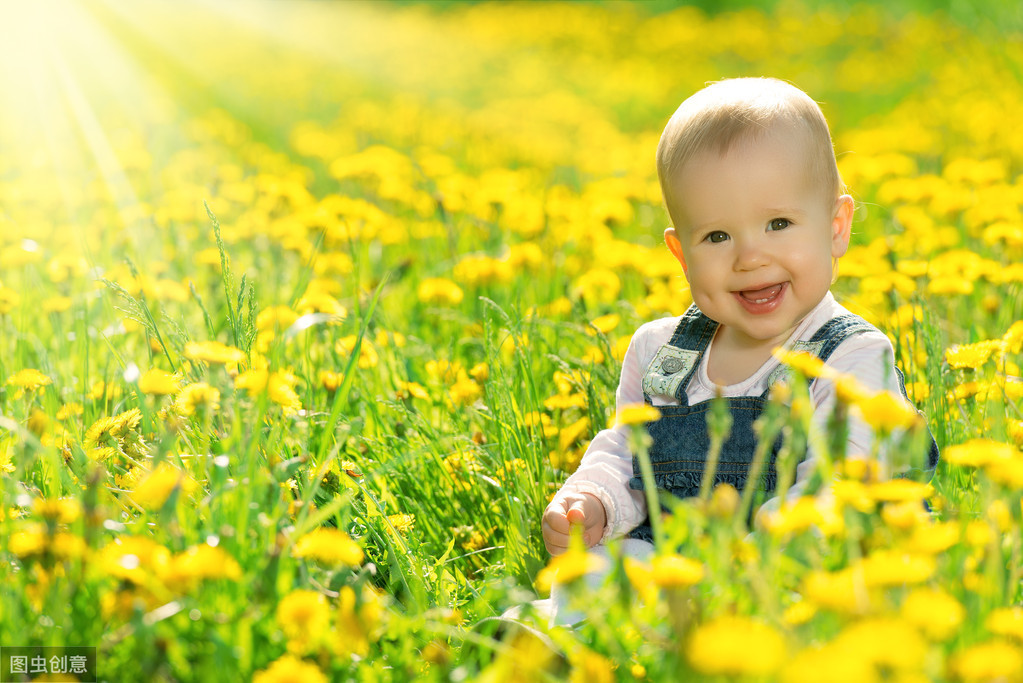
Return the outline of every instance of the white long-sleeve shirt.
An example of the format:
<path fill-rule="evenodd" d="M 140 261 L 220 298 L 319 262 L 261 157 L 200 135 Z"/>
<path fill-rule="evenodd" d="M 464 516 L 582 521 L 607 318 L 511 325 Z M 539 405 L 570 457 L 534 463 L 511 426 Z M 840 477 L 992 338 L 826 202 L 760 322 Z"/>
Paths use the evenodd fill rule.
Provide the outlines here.
<path fill-rule="evenodd" d="M 633 474 L 632 453 L 628 445 L 629 427 L 620 424 L 598 433 L 591 442 L 577 470 L 568 479 L 560 491 L 593 494 L 603 503 L 607 517 L 603 540 L 627 533 L 642 523 L 648 515 L 644 491 L 630 489 L 628 483 Z M 854 335 L 839 345 L 828 358 L 827 364 L 840 373 L 854 375 L 866 388 L 901 393 L 895 368 L 893 347 L 889 339 L 879 330 Z M 633 336 L 624 357 L 616 398 L 617 409 L 644 401 L 642 381 L 650 361 L 661 347 L 668 342 L 680 321 L 680 316 L 656 320 L 642 325 Z M 770 377 L 781 363 L 773 357 L 748 378 L 736 384 L 718 387 L 709 379 L 707 367 L 712 340 L 686 390 L 689 405 L 712 399 L 718 390 L 726 397 L 762 395 L 768 387 Z M 799 324 L 784 346 L 789 348 L 797 341 L 810 339 L 818 329 L 830 319 L 850 313 L 829 293 Z M 810 397 L 813 410 L 811 429 L 823 434 L 836 400 L 835 386 L 831 380 L 820 378 L 810 384 Z M 872 452 L 873 430 L 854 416 L 849 419 L 847 453 L 853 456 Z M 801 496 L 816 465 L 812 449 L 796 469 L 795 481 L 788 494 L 789 499 Z M 649 397 L 655 406 L 679 404 L 673 396 L 655 395 Z M 774 508 L 781 502 L 772 498 L 764 507 Z"/>

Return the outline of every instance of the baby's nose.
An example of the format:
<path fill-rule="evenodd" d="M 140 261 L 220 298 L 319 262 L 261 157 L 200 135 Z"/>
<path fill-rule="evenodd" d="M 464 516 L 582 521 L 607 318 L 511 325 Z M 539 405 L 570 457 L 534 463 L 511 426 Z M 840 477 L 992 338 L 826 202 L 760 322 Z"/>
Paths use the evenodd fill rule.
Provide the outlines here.
<path fill-rule="evenodd" d="M 739 244 L 736 252 L 735 265 L 735 270 L 750 270 L 764 266 L 770 261 L 770 254 L 758 240 L 750 240 Z"/>

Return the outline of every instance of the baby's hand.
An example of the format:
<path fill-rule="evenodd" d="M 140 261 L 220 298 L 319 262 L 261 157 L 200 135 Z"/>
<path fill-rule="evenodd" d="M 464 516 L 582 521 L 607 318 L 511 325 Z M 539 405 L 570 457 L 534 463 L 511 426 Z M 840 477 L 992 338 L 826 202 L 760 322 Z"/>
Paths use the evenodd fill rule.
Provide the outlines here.
<path fill-rule="evenodd" d="M 586 547 L 591 547 L 599 542 L 603 535 L 606 522 L 606 513 L 603 505 L 597 497 L 588 493 L 568 493 L 558 495 L 547 507 L 543 516 L 542 530 L 546 548 L 554 556 L 564 553 L 569 544 L 571 526 L 582 526 L 582 537 Z"/>

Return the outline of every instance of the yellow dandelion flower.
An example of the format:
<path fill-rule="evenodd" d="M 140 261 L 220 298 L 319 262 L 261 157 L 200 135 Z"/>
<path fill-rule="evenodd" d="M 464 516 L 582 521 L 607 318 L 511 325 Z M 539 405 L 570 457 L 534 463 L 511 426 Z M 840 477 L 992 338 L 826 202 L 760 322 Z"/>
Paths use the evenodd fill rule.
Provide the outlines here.
<path fill-rule="evenodd" d="M 204 382 L 190 383 L 179 391 L 174 404 L 176 413 L 183 416 L 193 416 L 199 408 L 203 408 L 211 412 L 216 412 L 220 405 L 220 391 Z"/>
<path fill-rule="evenodd" d="M 6 380 L 6 384 L 18 387 L 19 391 L 15 394 L 15 398 L 21 397 L 25 391 L 35 391 L 52 384 L 52 379 L 38 370 L 29 368 L 18 371 L 13 374 Z"/>
<path fill-rule="evenodd" d="M 328 679 L 316 665 L 294 656 L 290 654 L 286 654 L 273 662 L 267 669 L 255 672 L 253 676 L 253 683 L 327 683 Z"/>
<path fill-rule="evenodd" d="M 39 306 L 44 313 L 59 313 L 64 312 L 70 309 L 73 303 L 71 298 L 66 296 L 55 296 L 44 299 Z"/>
<path fill-rule="evenodd" d="M 1010 436 L 1018 446 L 1023 446 L 1023 420 L 1009 420 L 1007 424 L 1007 430 Z"/>
<path fill-rule="evenodd" d="M 864 421 L 880 432 L 887 433 L 897 429 L 908 429 L 921 423 L 922 419 L 921 415 L 901 397 L 887 391 L 882 391 L 874 394 L 868 399 L 859 401 L 855 405 Z"/>
<path fill-rule="evenodd" d="M 186 342 L 184 354 L 189 360 L 201 361 L 214 364 L 242 363 L 246 357 L 244 352 L 237 348 L 215 341 L 205 341 L 203 342 Z"/>
<path fill-rule="evenodd" d="M 449 389 L 449 396 L 452 402 L 457 405 L 468 406 L 472 405 L 478 399 L 482 397 L 483 390 L 478 384 L 463 373 Z"/>
<path fill-rule="evenodd" d="M 992 355 L 1001 351 L 1004 347 L 1004 342 L 1000 340 L 987 340 L 967 345 L 957 345 L 945 351 L 945 360 L 952 369 L 978 369 L 990 359 Z"/>
<path fill-rule="evenodd" d="M 397 398 L 401 400 L 408 398 L 416 398 L 425 400 L 430 397 L 425 387 L 417 383 L 413 382 L 399 381 L 396 393 Z"/>
<path fill-rule="evenodd" d="M 917 588 L 908 594 L 902 605 L 900 613 L 903 619 L 920 629 L 928 638 L 938 641 L 947 640 L 957 633 L 966 613 L 961 603 L 944 591 L 928 588 Z"/>
<path fill-rule="evenodd" d="M 931 485 L 902 478 L 898 478 L 869 484 L 865 493 L 874 500 L 881 502 L 893 502 L 920 501 L 934 495 L 934 489 Z"/>
<path fill-rule="evenodd" d="M 239 374 L 234 380 L 234 385 L 236 389 L 244 389 L 251 395 L 259 394 L 265 390 L 268 382 L 270 373 L 265 369 L 250 369 Z"/>
<path fill-rule="evenodd" d="M 460 304 L 464 298 L 464 291 L 454 282 L 444 278 L 426 278 L 420 282 L 417 291 L 418 300 L 422 303 L 436 305 L 449 305 L 454 306 Z"/>
<path fill-rule="evenodd" d="M 164 461 L 154 470 L 145 475 L 136 487 L 129 495 L 138 505 L 148 510 L 158 510 L 163 506 L 177 488 L 184 497 L 190 496 L 199 488 L 199 484 L 189 475 L 168 462 Z"/>
<path fill-rule="evenodd" d="M 34 499 L 32 506 L 33 512 L 44 519 L 61 524 L 71 524 L 80 517 L 82 510 L 80 502 L 75 498 L 41 499 Z"/>
<path fill-rule="evenodd" d="M 578 420 L 562 428 L 559 433 L 559 449 L 564 452 L 570 449 L 579 439 L 583 438 L 589 433 L 590 427 L 590 421 L 588 417 L 583 417 Z"/>
<path fill-rule="evenodd" d="M 310 558 L 331 566 L 357 566 L 362 563 L 364 556 L 362 548 L 346 533 L 337 529 L 320 527 L 305 535 L 295 544 L 292 550 L 292 554 L 297 557 Z"/>
<path fill-rule="evenodd" d="M 589 552 L 578 546 L 572 546 L 564 553 L 553 558 L 547 566 L 536 575 L 535 586 L 542 592 L 548 592 L 556 579 L 561 584 L 568 584 L 589 573 L 602 569 L 606 564 L 604 558 Z"/>
<path fill-rule="evenodd" d="M 976 396 L 983 397 L 987 395 L 990 386 L 989 383 L 971 381 L 959 384 L 947 393 L 948 400 L 951 402 L 964 400 L 968 398 Z"/>
<path fill-rule="evenodd" d="M 391 528 L 392 528 L 397 532 L 404 535 L 413 528 L 415 522 L 415 518 L 414 514 L 398 513 L 396 514 L 388 515 L 387 520 Z"/>
<path fill-rule="evenodd" d="M 22 559 L 43 554 L 47 547 L 48 535 L 44 525 L 34 524 L 11 534 L 8 540 L 8 547 L 13 554 Z"/>
<path fill-rule="evenodd" d="M 989 463 L 985 466 L 984 471 L 990 479 L 1009 488 L 1016 489 L 1023 489 L 1023 458 L 1016 458 L 1012 459 L 1000 460 Z"/>
<path fill-rule="evenodd" d="M 645 403 L 636 403 L 623 406 L 620 411 L 616 411 L 615 420 L 616 424 L 629 426 L 638 425 L 644 425 L 649 422 L 653 422 L 659 420 L 661 416 L 661 412 L 653 406 Z"/>
<path fill-rule="evenodd" d="M 289 642 L 289 650 L 296 652 L 305 652 L 320 641 L 330 631 L 330 608 L 325 596 L 315 591 L 299 589 L 292 592 L 280 600 L 276 612 L 276 620 Z"/>
<path fill-rule="evenodd" d="M 804 351 L 793 351 L 777 347 L 772 354 L 782 363 L 791 367 L 807 378 L 830 377 L 837 374 L 815 355 Z"/>
<path fill-rule="evenodd" d="M 682 588 L 697 584 L 704 576 L 704 568 L 702 563 L 692 559 L 676 555 L 662 555 L 651 559 L 651 579 L 658 586 L 664 588 Z"/>
<path fill-rule="evenodd" d="M 203 580 L 223 579 L 238 580 L 242 575 L 241 567 L 231 555 L 221 548 L 202 543 L 189 548 L 172 556 L 164 578 L 169 584 L 185 590 L 191 587 L 196 581 Z"/>
<path fill-rule="evenodd" d="M 1010 353 L 1017 354 L 1023 349 L 1023 319 L 1013 323 L 1001 339 L 1004 344 L 1004 350 Z"/>
<path fill-rule="evenodd" d="M 924 381 L 917 381 L 913 382 L 907 382 L 906 385 L 907 392 L 911 400 L 918 404 L 921 402 L 926 400 L 931 395 L 931 387 L 929 383 Z"/>
<path fill-rule="evenodd" d="M 784 667 L 781 673 L 781 682 L 786 683 L 820 683 L 824 681 L 831 683 L 875 683 L 880 681 L 873 663 L 864 659 L 860 654 L 840 645 L 831 643 L 818 647 L 807 648 L 797 653 Z"/>
<path fill-rule="evenodd" d="M 33 408 L 27 420 L 26 425 L 29 431 L 38 437 L 42 437 L 47 431 L 50 425 L 50 418 L 45 412 L 38 408 Z"/>
<path fill-rule="evenodd" d="M 569 678 L 569 683 L 613 683 L 616 679 L 614 672 L 616 667 L 613 661 L 585 647 L 580 646 L 570 652 L 569 657 L 572 668 Z"/>
<path fill-rule="evenodd" d="M 482 362 L 473 366 L 469 371 L 469 375 L 475 380 L 480 383 L 486 382 L 489 378 L 490 374 L 490 369 L 488 363 Z"/>
<path fill-rule="evenodd" d="M 645 601 L 650 602 L 656 597 L 656 592 L 657 586 L 653 581 L 652 572 L 652 568 L 649 564 L 632 557 L 625 557 L 623 563 L 626 575 L 632 587 Z"/>
<path fill-rule="evenodd" d="M 859 621 L 849 625 L 834 641 L 836 646 L 846 650 L 858 652 L 863 659 L 882 669 L 910 672 L 919 669 L 927 655 L 929 645 L 914 625 L 904 620 L 887 617 L 880 617 Z"/>
<path fill-rule="evenodd" d="M 343 586 L 339 592 L 337 609 L 335 611 L 335 630 L 334 651 L 342 657 L 347 657 L 351 655 L 365 656 L 369 649 L 368 637 L 370 633 L 376 633 L 382 616 L 382 604 L 372 591 L 367 590 L 363 592 L 363 603 L 357 606 L 357 597 L 352 586 Z"/>
<path fill-rule="evenodd" d="M 812 603 L 806 600 L 800 600 L 788 606 L 784 611 L 782 615 L 782 621 L 789 626 L 796 626 L 804 624 L 810 621 L 817 613 L 817 607 Z"/>
<path fill-rule="evenodd" d="M 285 372 L 272 372 L 268 378 L 267 391 L 270 400 L 279 405 L 285 415 L 291 415 L 301 410 L 301 402 L 293 386 L 297 379 L 293 374 Z"/>
<path fill-rule="evenodd" d="M 94 401 L 110 400 L 118 398 L 122 394 L 122 389 L 119 385 L 108 383 L 101 380 L 94 383 L 91 387 L 87 397 Z"/>
<path fill-rule="evenodd" d="M 580 393 L 566 394 L 558 394 L 545 399 L 544 403 L 544 407 L 549 410 L 565 410 L 575 407 L 582 408 L 586 407 L 587 398 L 584 394 Z"/>
<path fill-rule="evenodd" d="M 874 394 L 854 377 L 850 375 L 840 375 L 834 378 L 834 383 L 837 399 L 845 404 L 852 405 L 856 405 L 868 401 Z"/>
<path fill-rule="evenodd" d="M 991 526 L 988 522 L 980 520 L 973 520 L 967 524 L 964 538 L 969 545 L 975 548 L 982 548 L 989 545 L 994 540 L 994 532 Z"/>
<path fill-rule="evenodd" d="M 1010 643 L 1000 640 L 993 640 L 972 646 L 952 656 L 949 667 L 966 683 L 986 683 L 992 681 L 1017 681 L 1023 673 L 1023 656 L 1018 648 Z"/>
<path fill-rule="evenodd" d="M 256 328 L 260 331 L 271 331 L 275 329 L 284 330 L 291 326 L 298 319 L 299 314 L 289 307 L 284 305 L 278 305 L 261 310 L 256 317 Z"/>
<path fill-rule="evenodd" d="M 445 470 L 455 478 L 459 478 L 472 473 L 483 471 L 483 465 L 472 451 L 459 451 L 445 456 L 442 464 Z"/>
<path fill-rule="evenodd" d="M 56 415 L 57 420 L 62 421 L 68 420 L 69 418 L 78 416 L 84 413 L 84 407 L 78 403 L 69 403 L 62 406 L 58 411 Z"/>
<path fill-rule="evenodd" d="M 974 282 L 960 275 L 946 275 L 933 277 L 928 283 L 927 288 L 928 293 L 939 295 L 952 295 L 965 296 L 971 294 L 974 290 Z"/>
<path fill-rule="evenodd" d="M 853 508 L 862 512 L 872 512 L 877 504 L 867 494 L 867 484 L 855 480 L 842 479 L 832 483 L 831 489 L 836 501 L 841 505 L 848 505 Z"/>
<path fill-rule="evenodd" d="M 573 285 L 573 294 L 582 299 L 591 307 L 601 304 L 613 303 L 617 298 L 622 288 L 621 280 L 617 274 L 609 269 L 596 268 L 588 271 L 576 279 Z"/>
<path fill-rule="evenodd" d="M 741 501 L 740 495 L 736 488 L 730 484 L 726 483 L 720 483 L 714 487 L 707 509 L 707 513 L 713 518 L 718 519 L 731 519 L 734 515 Z"/>
<path fill-rule="evenodd" d="M 596 318 L 589 322 L 592 329 L 588 331 L 592 333 L 593 329 L 602 334 L 607 334 L 617 328 L 621 321 L 621 314 L 611 313 Z"/>
<path fill-rule="evenodd" d="M 20 301 L 20 296 L 14 289 L 0 285 L 0 315 L 4 315 L 9 313 L 17 307 Z"/>
<path fill-rule="evenodd" d="M 924 524 L 916 527 L 906 543 L 905 549 L 913 553 L 920 553 L 928 555 L 936 555 L 956 545 L 960 539 L 960 531 L 958 523 L 954 522 L 940 522 L 942 523 Z"/>
<path fill-rule="evenodd" d="M 469 286 L 478 286 L 511 281 L 514 276 L 514 271 L 509 262 L 478 254 L 464 256 L 453 269 L 452 274 L 455 280 L 459 281 Z"/>
<path fill-rule="evenodd" d="M 858 568 L 862 571 L 865 584 L 869 587 L 874 586 L 896 586 L 907 584 L 921 583 L 929 579 L 936 572 L 937 564 L 934 558 L 930 556 L 883 550 L 879 550 L 859 561 Z"/>
<path fill-rule="evenodd" d="M 379 362 L 379 356 L 376 350 L 369 340 L 364 338 L 361 342 L 357 364 L 360 369 L 366 369 L 376 367 Z M 336 351 L 343 356 L 350 356 L 354 349 L 358 339 L 357 335 L 349 335 L 338 340 L 335 346 Z"/>
<path fill-rule="evenodd" d="M 59 560 L 65 560 L 83 557 L 87 551 L 87 547 L 84 539 L 76 533 L 72 533 L 60 531 L 53 535 L 50 544 L 50 553 Z"/>
<path fill-rule="evenodd" d="M 815 527 L 829 537 L 839 534 L 844 528 L 844 523 L 840 513 L 831 502 L 808 496 L 804 496 L 792 502 L 786 502 L 776 511 L 767 511 L 760 519 L 766 529 L 773 535 L 781 537 L 804 532 Z"/>
<path fill-rule="evenodd" d="M 347 317 L 347 309 L 331 295 L 324 291 L 308 290 L 295 305 L 295 309 L 303 315 L 311 313 L 322 313 L 330 315 L 336 318 L 343 318 Z"/>
<path fill-rule="evenodd" d="M 990 612 L 984 623 L 984 627 L 989 633 L 999 636 L 1008 636 L 1023 642 L 1023 607 L 1016 606 L 1014 607 L 996 609 Z"/>
<path fill-rule="evenodd" d="M 427 361 L 425 368 L 428 376 L 434 381 L 449 384 L 455 382 L 460 373 L 465 372 L 463 367 L 460 363 L 442 359 Z"/>
<path fill-rule="evenodd" d="M 863 572 L 848 568 L 836 572 L 814 571 L 806 575 L 803 581 L 802 592 L 805 599 L 822 608 L 833 610 L 842 614 L 853 615 L 863 614 L 869 611 L 872 600 L 864 579 Z"/>
<path fill-rule="evenodd" d="M 885 504 L 881 512 L 882 519 L 889 528 L 903 530 L 908 530 L 924 524 L 929 521 L 930 517 L 926 510 L 919 500 L 902 501 Z"/>
<path fill-rule="evenodd" d="M 384 348 L 392 347 L 393 348 L 404 348 L 407 344 L 407 340 L 406 336 L 398 332 L 379 329 L 374 338 L 374 343 L 378 346 Z"/>
<path fill-rule="evenodd" d="M 141 419 L 141 410 L 138 408 L 134 408 L 121 413 L 114 417 L 115 425 L 115 434 L 120 437 L 123 437 L 132 431 L 137 429 Z"/>
<path fill-rule="evenodd" d="M 141 536 L 122 536 L 102 548 L 99 553 L 99 566 L 105 574 L 117 579 L 124 580 L 143 586 L 151 584 L 165 573 L 171 558 L 171 553 L 167 548 L 149 538 Z"/>
<path fill-rule="evenodd" d="M 179 383 L 180 377 L 177 375 L 158 368 L 151 368 L 140 377 L 138 385 L 140 391 L 145 394 L 156 395 L 168 395 L 176 393 L 179 388 Z"/>
<path fill-rule="evenodd" d="M 588 364 L 599 365 L 604 362 L 605 356 L 602 350 L 595 346 L 588 346 L 580 357 L 581 361 Z"/>
<path fill-rule="evenodd" d="M 83 445 L 88 449 L 107 447 L 116 447 L 118 444 L 118 436 L 121 425 L 116 417 L 107 416 L 97 419 L 88 429 L 83 438 Z"/>
<path fill-rule="evenodd" d="M 962 444 L 949 446 L 943 449 L 942 457 L 947 463 L 966 467 L 981 467 L 997 461 L 1013 459 L 1019 457 L 1019 451 L 1011 445 L 987 439 L 973 439 Z"/>
<path fill-rule="evenodd" d="M 787 656 L 785 639 L 778 631 L 767 625 L 749 618 L 737 616 L 722 616 L 698 626 L 692 634 L 686 649 L 687 658 L 695 669 L 708 675 L 768 675 L 778 670 L 786 660 Z"/>
<path fill-rule="evenodd" d="M 16 468 L 12 461 L 13 454 L 12 441 L 10 438 L 0 440 L 0 473 L 9 473 L 14 472 Z M 0 520 L 3 520 L 3 509 L 0 505 Z"/>
<path fill-rule="evenodd" d="M 342 384 L 345 377 L 343 373 L 326 370 L 320 370 L 317 375 L 318 383 L 332 395 Z"/>

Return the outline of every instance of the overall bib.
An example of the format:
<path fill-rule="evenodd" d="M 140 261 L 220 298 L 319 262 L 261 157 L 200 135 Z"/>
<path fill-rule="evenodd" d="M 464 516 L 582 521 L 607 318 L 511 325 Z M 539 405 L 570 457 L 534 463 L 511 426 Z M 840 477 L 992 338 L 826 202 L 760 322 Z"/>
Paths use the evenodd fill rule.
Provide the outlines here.
<path fill-rule="evenodd" d="M 662 418 L 646 425 L 653 442 L 648 452 L 657 489 L 681 498 L 698 496 L 710 443 L 706 417 L 711 405 L 711 400 L 689 405 L 686 391 L 719 324 L 704 316 L 694 304 L 685 313 L 668 343 L 657 352 L 645 372 L 643 381 L 644 401 L 652 406 L 650 395 L 675 396 L 679 405 L 657 406 Z M 766 405 L 771 385 L 788 371 L 785 366 L 779 366 L 768 379 L 768 389 L 758 396 L 725 397 L 732 420 L 730 433 L 721 450 L 713 484 L 728 483 L 741 492 L 746 485 L 761 486 L 769 494 L 775 490 L 776 482 L 775 462 L 782 443 L 780 434 L 775 442 L 758 482 L 746 481 L 758 441 L 753 426 Z M 876 329 L 860 317 L 850 314 L 831 319 L 820 328 L 809 341 L 798 341 L 791 347 L 793 351 L 808 351 L 825 362 L 836 348 L 851 336 Z M 628 537 L 654 542 L 648 517 L 642 524 L 629 533 Z M 630 489 L 644 489 L 638 458 L 634 457 Z M 932 436 L 928 464 L 933 469 L 937 462 L 938 450 Z M 906 397 L 902 373 L 896 368 L 902 393 Z"/>

